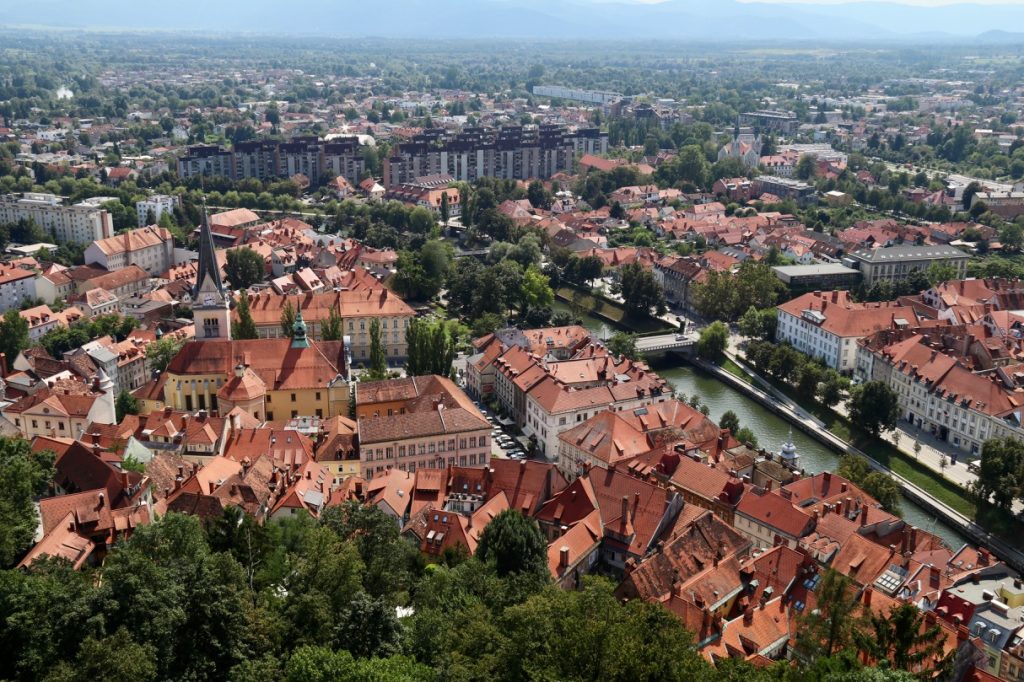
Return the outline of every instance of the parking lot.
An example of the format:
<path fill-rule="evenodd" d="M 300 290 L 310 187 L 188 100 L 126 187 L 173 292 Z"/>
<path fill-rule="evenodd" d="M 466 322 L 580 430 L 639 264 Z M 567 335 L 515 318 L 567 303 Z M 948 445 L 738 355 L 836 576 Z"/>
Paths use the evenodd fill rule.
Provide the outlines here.
<path fill-rule="evenodd" d="M 491 426 L 492 456 L 502 457 L 519 460 L 528 458 L 527 452 L 516 437 L 517 428 L 514 423 L 502 424 L 500 418 L 487 407 L 477 402 L 475 403 Z"/>

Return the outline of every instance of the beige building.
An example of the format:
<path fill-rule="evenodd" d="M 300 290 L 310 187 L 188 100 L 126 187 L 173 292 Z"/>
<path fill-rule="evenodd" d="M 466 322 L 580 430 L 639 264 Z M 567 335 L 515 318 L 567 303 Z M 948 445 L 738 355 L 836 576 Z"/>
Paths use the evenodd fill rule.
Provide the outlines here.
<path fill-rule="evenodd" d="M 490 425 L 464 392 L 448 379 L 436 375 L 372 382 L 360 382 L 355 386 L 362 475 L 368 479 L 392 469 L 414 472 L 418 469 L 443 469 L 449 466 L 482 466 L 487 464 L 491 455 Z"/>
<path fill-rule="evenodd" d="M 370 327 L 374 318 L 380 321 L 385 355 L 391 360 L 400 360 L 407 357 L 406 331 L 416 312 L 398 296 L 385 288 L 371 290 L 307 293 L 296 296 L 288 296 L 265 292 L 249 296 L 251 313 L 261 338 L 278 338 L 282 335 L 281 314 L 287 301 L 303 314 L 311 339 L 321 339 L 323 324 L 329 319 L 331 309 L 338 311 L 342 321 L 342 332 L 347 341 L 353 364 L 368 364 L 370 355 Z"/>

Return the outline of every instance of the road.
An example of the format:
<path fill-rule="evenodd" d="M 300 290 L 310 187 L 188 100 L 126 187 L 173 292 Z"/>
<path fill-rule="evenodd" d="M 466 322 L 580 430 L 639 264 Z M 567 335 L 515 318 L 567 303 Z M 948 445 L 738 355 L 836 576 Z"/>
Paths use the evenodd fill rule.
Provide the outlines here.
<path fill-rule="evenodd" d="M 637 350 L 642 353 L 672 349 L 680 349 L 688 347 L 696 343 L 699 337 L 699 334 L 692 332 L 686 334 L 680 334 L 674 333 L 652 336 L 638 337 L 636 341 Z"/>

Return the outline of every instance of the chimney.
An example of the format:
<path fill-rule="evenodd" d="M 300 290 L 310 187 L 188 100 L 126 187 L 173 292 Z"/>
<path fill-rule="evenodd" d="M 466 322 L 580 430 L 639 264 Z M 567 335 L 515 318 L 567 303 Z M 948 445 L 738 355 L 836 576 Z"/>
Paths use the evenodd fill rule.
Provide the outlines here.
<path fill-rule="evenodd" d="M 851 508 L 852 500 L 849 496 L 844 499 L 843 515 L 848 516 Z"/>
<path fill-rule="evenodd" d="M 751 607 L 747 606 L 743 614 L 743 624 L 746 628 L 752 626 L 753 618 L 753 611 Z"/>
<path fill-rule="evenodd" d="M 863 602 L 864 606 L 870 606 L 871 602 L 871 598 L 873 593 L 873 588 L 869 586 L 864 591 Z"/>
<path fill-rule="evenodd" d="M 823 481 L 827 484 L 830 482 L 831 478 L 831 472 L 827 471 L 823 472 Z"/>
<path fill-rule="evenodd" d="M 101 492 L 101 493 L 98 494 L 98 505 L 99 509 L 104 507 L 105 499 L 105 494 Z"/>
<path fill-rule="evenodd" d="M 623 496 L 621 504 L 621 517 L 623 521 L 628 520 L 629 508 L 629 503 L 628 496 Z"/>
<path fill-rule="evenodd" d="M 565 546 L 562 546 L 559 551 L 559 563 L 560 567 L 565 568 L 569 567 L 569 547 Z"/>
<path fill-rule="evenodd" d="M 6 377 L 8 373 L 8 367 L 7 362 L 6 353 L 0 353 L 0 378 Z"/>
<path fill-rule="evenodd" d="M 772 479 L 768 479 L 765 484 L 765 491 L 767 492 L 771 492 L 772 490 L 773 484 L 773 480 Z"/>
<path fill-rule="evenodd" d="M 864 504 L 861 509 L 861 524 L 862 526 L 867 524 L 868 514 L 868 505 Z"/>
<path fill-rule="evenodd" d="M 843 493 L 847 492 L 848 486 L 847 482 L 845 481 L 841 483 L 841 487 L 840 492 Z"/>

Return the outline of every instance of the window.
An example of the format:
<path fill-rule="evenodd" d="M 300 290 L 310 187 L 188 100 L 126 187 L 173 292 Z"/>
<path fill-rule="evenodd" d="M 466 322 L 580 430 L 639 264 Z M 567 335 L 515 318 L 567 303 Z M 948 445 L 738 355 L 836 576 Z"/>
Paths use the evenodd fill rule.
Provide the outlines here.
<path fill-rule="evenodd" d="M 291 393 L 290 399 L 291 397 L 291 402 L 296 402 L 296 395 L 295 393 Z"/>
<path fill-rule="evenodd" d="M 293 418 L 293 419 L 298 417 L 298 413 L 297 410 L 292 410 L 291 413 L 291 418 Z"/>
<path fill-rule="evenodd" d="M 319 391 L 315 393 L 315 400 L 320 401 L 321 399 L 321 391 L 320 393 Z"/>
<path fill-rule="evenodd" d="M 406 446 L 403 445 L 398 447 L 398 456 L 403 458 L 406 454 Z"/>
<path fill-rule="evenodd" d="M 270 404 L 271 400 L 272 397 L 270 393 L 267 393 L 266 398 L 266 402 Z"/>
<path fill-rule="evenodd" d="M 323 413 L 322 409 L 316 409 L 315 412 L 316 417 L 322 419 L 323 417 Z"/>
<path fill-rule="evenodd" d="M 32 422 L 32 428 L 38 428 L 37 420 L 33 419 Z"/>
<path fill-rule="evenodd" d="M 266 417 L 267 421 L 273 421 L 274 417 L 274 413 L 271 411 L 266 412 Z"/>

